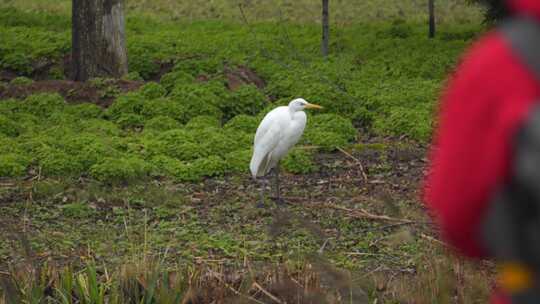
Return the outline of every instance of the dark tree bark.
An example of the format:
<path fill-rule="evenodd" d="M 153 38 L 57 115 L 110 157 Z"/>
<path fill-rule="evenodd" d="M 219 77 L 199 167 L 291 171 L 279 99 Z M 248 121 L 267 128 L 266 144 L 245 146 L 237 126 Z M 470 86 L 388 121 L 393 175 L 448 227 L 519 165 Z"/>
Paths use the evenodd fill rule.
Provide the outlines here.
<path fill-rule="evenodd" d="M 435 36 L 436 30 L 435 17 L 434 4 L 434 0 L 428 0 L 429 18 L 429 38 L 434 38 Z"/>
<path fill-rule="evenodd" d="M 321 49 L 323 56 L 327 56 L 329 52 L 329 0 L 322 0 L 322 42 Z"/>
<path fill-rule="evenodd" d="M 125 40 L 125 22 L 123 10 L 123 0 L 72 0 L 72 52 L 73 68 L 72 79 L 79 81 L 85 81 L 93 77 L 120 77 L 128 73 L 127 54 Z"/>

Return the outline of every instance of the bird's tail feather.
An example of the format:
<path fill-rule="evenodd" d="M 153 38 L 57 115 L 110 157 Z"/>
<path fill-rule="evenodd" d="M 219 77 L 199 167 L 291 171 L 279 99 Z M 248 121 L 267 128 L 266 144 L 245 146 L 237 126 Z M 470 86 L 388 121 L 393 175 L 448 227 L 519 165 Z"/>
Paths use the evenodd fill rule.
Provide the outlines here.
<path fill-rule="evenodd" d="M 265 175 L 269 164 L 269 160 L 270 158 L 268 154 L 267 154 L 262 157 L 256 153 L 254 153 L 250 163 L 250 170 L 253 177 L 254 178 Z"/>

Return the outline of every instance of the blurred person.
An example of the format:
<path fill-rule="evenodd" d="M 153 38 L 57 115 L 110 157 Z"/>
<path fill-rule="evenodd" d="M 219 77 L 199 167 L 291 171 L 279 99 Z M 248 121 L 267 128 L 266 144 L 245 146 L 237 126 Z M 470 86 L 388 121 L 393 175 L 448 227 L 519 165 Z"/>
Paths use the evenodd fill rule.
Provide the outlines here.
<path fill-rule="evenodd" d="M 500 26 L 485 35 L 471 47 L 450 79 L 442 98 L 439 121 L 430 156 L 431 162 L 425 182 L 425 203 L 441 228 L 444 239 L 460 253 L 471 258 L 495 258 L 502 265 L 497 289 L 492 298 L 492 303 L 540 303 L 540 224 L 540 36 L 540 0 L 504 0 L 507 16 Z"/>

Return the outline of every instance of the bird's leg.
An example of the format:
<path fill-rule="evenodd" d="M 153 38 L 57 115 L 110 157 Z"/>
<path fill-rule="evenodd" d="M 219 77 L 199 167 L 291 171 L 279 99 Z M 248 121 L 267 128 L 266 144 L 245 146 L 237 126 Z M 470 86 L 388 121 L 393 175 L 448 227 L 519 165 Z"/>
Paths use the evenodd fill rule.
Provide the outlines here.
<path fill-rule="evenodd" d="M 261 177 L 260 182 L 260 199 L 258 203 L 257 204 L 257 208 L 264 208 L 264 191 L 266 187 L 266 179 L 265 177 Z"/>
<path fill-rule="evenodd" d="M 279 174 L 279 163 L 274 169 L 275 187 L 275 194 L 276 200 L 280 201 L 280 191 Z"/>
<path fill-rule="evenodd" d="M 281 197 L 280 187 L 279 172 L 280 171 L 279 166 L 279 162 L 274 169 L 275 187 L 275 198 L 276 202 L 278 205 L 282 205 L 285 203 L 283 199 Z"/>

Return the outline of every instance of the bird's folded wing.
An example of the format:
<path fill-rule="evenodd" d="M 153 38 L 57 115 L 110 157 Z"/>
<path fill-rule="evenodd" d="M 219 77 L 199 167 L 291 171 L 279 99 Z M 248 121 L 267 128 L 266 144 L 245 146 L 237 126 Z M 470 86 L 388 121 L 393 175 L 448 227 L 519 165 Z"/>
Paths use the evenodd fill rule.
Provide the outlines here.
<path fill-rule="evenodd" d="M 256 177 L 266 173 L 266 167 L 268 164 L 271 151 L 275 149 L 279 142 L 281 136 L 281 132 L 279 124 L 273 124 L 264 130 L 260 130 L 263 132 L 258 132 L 256 139 L 255 138 L 254 150 L 250 165 L 250 169 L 253 176 Z"/>

